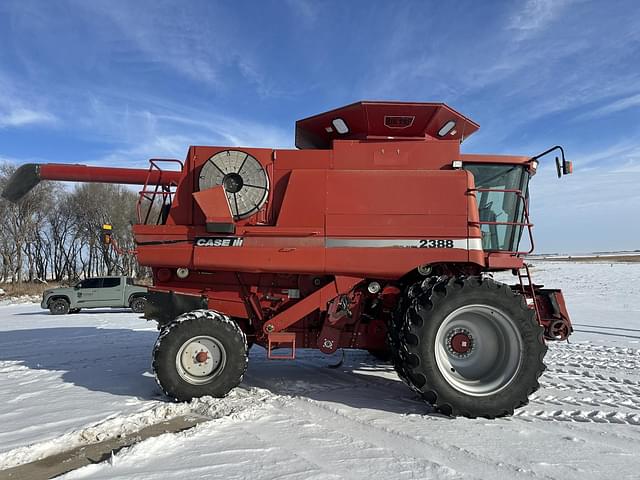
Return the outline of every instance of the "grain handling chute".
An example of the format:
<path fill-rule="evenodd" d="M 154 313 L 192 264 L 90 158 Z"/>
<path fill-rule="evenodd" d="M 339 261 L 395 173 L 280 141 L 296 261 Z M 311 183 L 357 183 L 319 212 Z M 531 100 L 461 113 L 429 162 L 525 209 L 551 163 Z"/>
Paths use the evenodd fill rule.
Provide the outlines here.
<path fill-rule="evenodd" d="M 533 242 L 528 212 L 528 183 L 541 157 L 460 154 L 460 141 L 475 132 L 479 125 L 440 103 L 360 102 L 296 122 L 296 150 L 192 146 L 180 172 L 161 170 L 162 161 L 152 160 L 149 171 L 77 166 L 24 166 L 15 173 L 3 195 L 15 201 L 40 179 L 142 183 L 141 198 L 150 203 L 160 198 L 162 215 L 152 217 L 139 202 L 140 223 L 133 226 L 139 263 L 152 268 L 154 283 L 144 316 L 158 321 L 161 331 L 153 353 L 153 366 L 160 385 L 168 395 L 183 401 L 203 395 L 222 396 L 240 383 L 246 367 L 248 344 L 264 345 L 270 358 L 294 358 L 296 348 L 316 348 L 329 355 L 340 348 L 366 349 L 378 356 L 389 355 L 400 378 L 441 412 L 455 415 L 493 417 L 511 414 L 538 386 L 547 340 L 564 340 L 573 331 L 561 291 L 533 285 L 519 245 L 524 233 Z M 511 287 L 491 279 L 490 272 L 512 270 L 520 280 Z M 558 172 L 570 173 L 571 165 L 563 159 Z"/>

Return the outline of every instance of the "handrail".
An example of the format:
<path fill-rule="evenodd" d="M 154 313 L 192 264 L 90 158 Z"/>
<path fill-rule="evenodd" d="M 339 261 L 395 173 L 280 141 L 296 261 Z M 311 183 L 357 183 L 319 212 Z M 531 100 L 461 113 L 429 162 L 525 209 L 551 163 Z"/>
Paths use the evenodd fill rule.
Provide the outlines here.
<path fill-rule="evenodd" d="M 136 205 L 136 212 L 139 224 L 147 224 L 156 196 L 162 194 L 162 204 L 156 220 L 156 225 L 160 222 L 163 210 L 166 205 L 171 205 L 173 200 L 173 196 L 176 192 L 171 189 L 177 187 L 175 180 L 163 185 L 161 182 L 163 170 L 159 164 L 163 162 L 177 164 L 180 168 L 181 173 L 184 169 L 184 165 L 182 161 L 175 159 L 149 158 L 149 167 L 146 180 L 142 188 L 139 192 L 139 196 Z M 150 202 L 143 221 L 142 216 L 142 208 L 141 204 L 144 198 Z M 149 189 L 153 170 L 157 170 L 159 173 L 153 189 Z"/>
<path fill-rule="evenodd" d="M 470 222 L 479 225 L 487 224 L 485 225 L 506 225 L 527 227 L 528 234 L 531 247 L 529 251 L 509 251 L 492 249 L 487 251 L 494 252 L 500 252 L 518 256 L 531 254 L 535 250 L 532 228 L 535 225 L 530 222 L 527 200 L 520 189 L 503 189 L 481 188 L 475 188 L 467 190 L 470 192 L 491 192 L 514 193 L 523 201 L 523 215 L 525 222 L 506 222 L 486 221 Z"/>

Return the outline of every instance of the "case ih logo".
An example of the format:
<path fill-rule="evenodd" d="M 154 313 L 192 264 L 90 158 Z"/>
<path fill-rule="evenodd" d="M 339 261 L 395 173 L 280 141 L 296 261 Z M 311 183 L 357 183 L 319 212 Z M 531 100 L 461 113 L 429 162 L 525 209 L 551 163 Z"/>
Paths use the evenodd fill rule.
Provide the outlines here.
<path fill-rule="evenodd" d="M 203 247 L 238 247 L 242 246 L 243 242 L 243 237 L 202 237 L 195 240 L 195 245 Z"/>
<path fill-rule="evenodd" d="M 386 127 L 396 129 L 402 129 L 410 127 L 414 123 L 415 116 L 384 116 L 384 123 Z"/>

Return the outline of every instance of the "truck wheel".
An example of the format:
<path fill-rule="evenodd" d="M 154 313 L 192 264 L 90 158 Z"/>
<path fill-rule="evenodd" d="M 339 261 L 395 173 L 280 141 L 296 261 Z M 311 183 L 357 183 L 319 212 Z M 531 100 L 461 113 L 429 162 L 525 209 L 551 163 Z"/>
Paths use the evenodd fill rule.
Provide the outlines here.
<path fill-rule="evenodd" d="M 134 297 L 130 302 L 130 307 L 134 313 L 144 313 L 146 304 L 146 298 L 144 297 Z"/>
<path fill-rule="evenodd" d="M 163 328 L 156 342 L 153 353 L 153 367 L 157 382 L 167 395 L 181 401 L 188 401 L 193 398 L 208 395 L 215 397 L 223 397 L 231 390 L 240 384 L 247 366 L 247 346 L 245 334 L 235 322 L 225 315 L 211 310 L 196 310 L 179 316 L 174 321 Z"/>
<path fill-rule="evenodd" d="M 412 385 L 440 412 L 455 416 L 494 418 L 512 414 L 515 409 L 528 403 L 528 397 L 539 388 L 538 379 L 545 369 L 543 359 L 547 350 L 543 337 L 543 329 L 536 320 L 534 311 L 528 307 L 523 296 L 514 292 L 506 285 L 488 278 L 469 277 L 440 280 L 432 284 L 422 284 L 423 293 L 415 297 L 407 310 L 401 334 L 401 342 L 405 352 L 405 371 Z"/>
<path fill-rule="evenodd" d="M 49 304 L 49 309 L 52 315 L 61 315 L 68 314 L 70 310 L 70 303 L 66 299 L 62 298 L 52 300 Z"/>

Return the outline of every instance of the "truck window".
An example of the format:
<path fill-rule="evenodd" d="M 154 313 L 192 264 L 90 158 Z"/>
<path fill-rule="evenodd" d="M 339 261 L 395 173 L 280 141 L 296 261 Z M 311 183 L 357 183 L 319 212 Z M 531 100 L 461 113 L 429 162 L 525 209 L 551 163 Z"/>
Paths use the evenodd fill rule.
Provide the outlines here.
<path fill-rule="evenodd" d="M 93 288 L 101 288 L 102 284 L 102 278 L 91 278 L 83 280 L 81 283 L 80 281 L 79 287 L 84 289 Z"/>
<path fill-rule="evenodd" d="M 111 288 L 116 287 L 120 285 L 120 278 L 104 278 L 103 281 L 102 288 Z"/>

